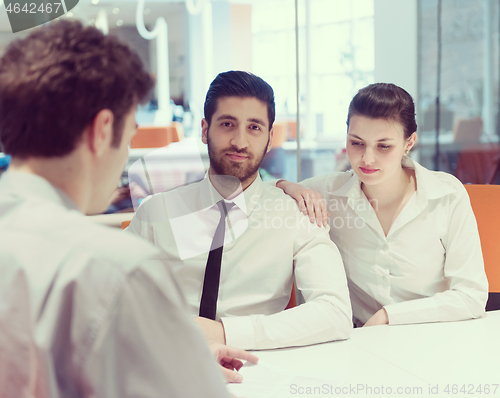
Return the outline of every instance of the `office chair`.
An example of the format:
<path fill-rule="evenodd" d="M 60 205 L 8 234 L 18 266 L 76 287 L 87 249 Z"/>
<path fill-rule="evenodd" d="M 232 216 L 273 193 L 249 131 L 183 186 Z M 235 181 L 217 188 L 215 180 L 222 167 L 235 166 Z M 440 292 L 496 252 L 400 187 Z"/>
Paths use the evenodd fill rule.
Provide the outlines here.
<path fill-rule="evenodd" d="M 121 225 L 121 229 L 123 230 L 128 227 L 131 222 L 132 221 L 128 220 L 126 221 L 122 221 Z"/>
<path fill-rule="evenodd" d="M 500 208 L 500 185 L 480 185 L 466 184 L 465 187 L 468 192 L 474 214 L 476 218 L 480 237 L 485 269 L 489 284 L 489 296 L 485 311 L 500 310 Z"/>
<path fill-rule="evenodd" d="M 161 148 L 166 146 L 173 142 L 178 142 L 184 138 L 182 126 L 179 122 L 172 122 L 171 126 L 163 127 L 150 126 L 144 127 L 139 127 L 135 136 L 132 138 L 130 148 Z"/>

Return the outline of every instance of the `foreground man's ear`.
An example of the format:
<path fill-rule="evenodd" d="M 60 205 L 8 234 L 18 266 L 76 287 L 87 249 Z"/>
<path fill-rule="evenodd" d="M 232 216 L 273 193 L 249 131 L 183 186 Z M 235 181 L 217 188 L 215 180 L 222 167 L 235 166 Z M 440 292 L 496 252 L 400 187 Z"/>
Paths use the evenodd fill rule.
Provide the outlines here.
<path fill-rule="evenodd" d="M 107 150 L 111 144 L 113 133 L 113 129 L 114 115 L 112 111 L 108 109 L 104 109 L 99 111 L 84 133 L 86 139 L 91 152 L 98 157 L 102 156 Z"/>

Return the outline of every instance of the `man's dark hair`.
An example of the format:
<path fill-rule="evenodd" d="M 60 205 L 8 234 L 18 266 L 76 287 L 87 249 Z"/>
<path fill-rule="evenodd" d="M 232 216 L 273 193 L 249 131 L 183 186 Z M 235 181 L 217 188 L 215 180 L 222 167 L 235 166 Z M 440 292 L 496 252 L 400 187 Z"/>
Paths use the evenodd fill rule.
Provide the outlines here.
<path fill-rule="evenodd" d="M 359 115 L 374 118 L 379 118 L 392 120 L 398 122 L 403 126 L 405 139 L 409 138 L 413 132 L 417 131 L 417 126 L 415 118 L 415 106 L 412 98 L 410 94 L 402 88 L 390 83 L 375 83 L 361 89 L 353 98 L 349 106 L 347 122 L 348 127 L 350 118 L 355 115 Z"/>
<path fill-rule="evenodd" d="M 210 126 L 212 117 L 216 110 L 218 99 L 226 97 L 252 97 L 266 103 L 267 107 L 269 123 L 269 129 L 272 128 L 275 118 L 275 110 L 274 93 L 272 88 L 269 84 L 259 77 L 251 73 L 242 71 L 229 71 L 218 74 L 211 84 L 207 93 L 204 106 L 204 116 Z"/>
<path fill-rule="evenodd" d="M 114 114 L 112 147 L 118 147 L 122 137 L 125 117 L 135 104 L 144 100 L 154 84 L 152 77 L 146 72 L 138 55 L 126 45 L 113 36 L 106 36 L 94 27 L 84 27 L 80 22 L 63 20 L 51 23 L 35 30 L 28 36 L 11 43 L 0 60 L 0 138 L 5 152 L 20 158 L 35 157 L 59 157 L 71 153 L 81 139 L 84 130 L 101 110 L 109 108 Z"/>

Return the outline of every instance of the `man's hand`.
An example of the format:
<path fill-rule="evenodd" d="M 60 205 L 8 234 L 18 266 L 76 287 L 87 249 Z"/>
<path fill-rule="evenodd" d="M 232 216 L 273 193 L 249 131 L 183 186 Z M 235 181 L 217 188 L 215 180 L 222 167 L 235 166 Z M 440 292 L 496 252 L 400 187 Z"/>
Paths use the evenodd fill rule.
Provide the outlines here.
<path fill-rule="evenodd" d="M 389 323 L 388 315 L 385 309 L 383 308 L 378 311 L 365 323 L 363 327 L 380 325 L 384 325 Z"/>
<path fill-rule="evenodd" d="M 240 383 L 244 377 L 237 372 L 243 365 L 242 360 L 248 361 L 254 364 L 258 362 L 258 357 L 246 351 L 237 348 L 215 343 L 210 345 L 210 349 L 214 355 L 217 362 L 221 367 L 226 381 L 232 383 Z"/>
<path fill-rule="evenodd" d="M 209 319 L 202 317 L 195 317 L 194 319 L 195 321 L 201 329 L 207 340 L 209 344 L 217 343 L 220 344 L 225 344 L 225 335 L 223 326 L 222 322 Z"/>
<path fill-rule="evenodd" d="M 284 180 L 279 180 L 276 186 L 284 191 L 288 195 L 297 201 L 300 209 L 304 215 L 308 215 L 311 223 L 316 222 L 319 227 L 327 225 L 329 215 L 326 208 L 326 204 L 321 195 L 317 192 L 306 188 L 302 185 Z"/>

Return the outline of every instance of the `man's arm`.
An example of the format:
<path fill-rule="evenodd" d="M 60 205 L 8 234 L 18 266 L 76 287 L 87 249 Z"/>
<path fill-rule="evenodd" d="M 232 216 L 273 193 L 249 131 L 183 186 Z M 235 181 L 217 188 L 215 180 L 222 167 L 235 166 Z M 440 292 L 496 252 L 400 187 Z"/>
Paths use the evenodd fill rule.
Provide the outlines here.
<path fill-rule="evenodd" d="M 352 328 L 352 313 L 344 268 L 339 251 L 331 241 L 328 234 L 328 228 L 319 227 L 315 224 L 311 224 L 305 215 L 298 215 L 297 234 L 294 245 L 295 282 L 297 287 L 302 293 L 306 301 L 303 305 L 271 315 L 255 315 L 239 317 L 223 317 L 222 321 L 224 325 L 226 344 L 245 349 L 269 349 L 283 347 L 308 345 L 322 342 L 349 338 Z"/>
<path fill-rule="evenodd" d="M 224 327 L 221 321 L 212 320 L 204 317 L 197 316 L 193 318 L 202 331 L 209 344 L 226 344 Z"/>

